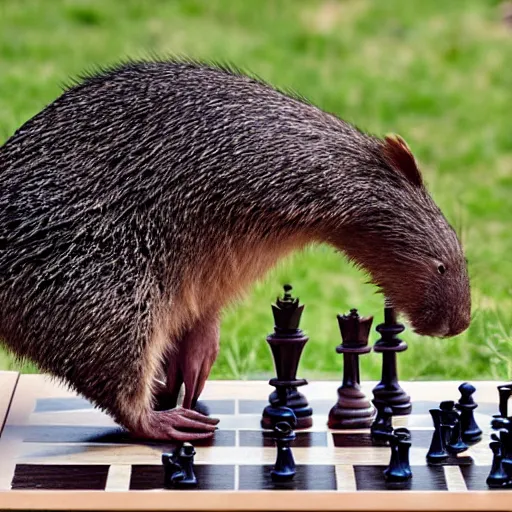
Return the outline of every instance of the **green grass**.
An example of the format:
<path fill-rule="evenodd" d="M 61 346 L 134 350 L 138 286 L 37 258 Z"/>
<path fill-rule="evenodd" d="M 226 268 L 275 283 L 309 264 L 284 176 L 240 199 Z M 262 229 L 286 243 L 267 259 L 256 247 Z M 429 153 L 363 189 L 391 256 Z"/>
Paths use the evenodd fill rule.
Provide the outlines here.
<path fill-rule="evenodd" d="M 294 89 L 322 107 L 378 135 L 396 131 L 406 139 L 417 156 L 433 196 L 459 232 L 466 247 L 472 282 L 474 317 L 470 330 L 454 339 L 440 341 L 404 333 L 410 348 L 400 356 L 400 374 L 403 379 L 511 379 L 512 343 L 512 31 L 502 23 L 499 2 L 490 0 L 455 1 L 427 0 L 421 2 L 352 0 L 348 1 L 162 1 L 53 1 L 0 0 L 0 141 L 4 141 L 16 128 L 60 94 L 60 85 L 85 70 L 123 60 L 151 54 L 182 54 L 197 58 L 231 62 L 279 86 Z M 375 314 L 375 326 L 382 318 L 380 298 L 362 275 L 330 248 L 319 247 L 282 262 L 263 282 L 256 284 L 245 301 L 226 312 L 222 328 L 221 353 L 211 376 L 217 378 L 267 377 L 274 371 L 265 337 L 272 328 L 270 304 L 288 280 L 306 306 L 302 325 L 310 337 L 301 362 L 300 375 L 309 378 L 340 376 L 341 359 L 333 350 L 340 340 L 336 315 L 356 306 L 364 314 Z M 362 378 L 378 378 L 381 358 L 374 354 L 362 358 Z M 9 356 L 0 354 L 0 368 L 17 367 Z"/>

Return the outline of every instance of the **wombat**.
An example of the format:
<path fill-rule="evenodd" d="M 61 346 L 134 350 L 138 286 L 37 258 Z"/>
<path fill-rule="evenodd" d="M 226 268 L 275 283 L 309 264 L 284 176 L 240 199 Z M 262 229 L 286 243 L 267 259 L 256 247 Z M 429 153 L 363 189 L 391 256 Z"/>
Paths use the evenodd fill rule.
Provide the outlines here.
<path fill-rule="evenodd" d="M 224 306 L 238 299 L 280 259 L 311 244 L 330 244 L 363 271 L 418 334 L 442 337 L 454 336 L 468 328 L 470 320 L 470 288 L 464 253 L 457 235 L 429 194 L 412 153 L 402 138 L 372 136 L 292 93 L 285 92 L 231 67 L 185 60 L 127 62 L 80 77 L 55 100 L 16 131 L 0 150 L 0 339 L 17 357 L 34 361 L 40 370 L 63 380 L 134 435 L 155 439 L 192 440 L 212 436 L 218 421 L 195 407 L 219 350 L 219 323 Z M 185 391 L 182 403 L 177 397 L 184 384 Z"/>

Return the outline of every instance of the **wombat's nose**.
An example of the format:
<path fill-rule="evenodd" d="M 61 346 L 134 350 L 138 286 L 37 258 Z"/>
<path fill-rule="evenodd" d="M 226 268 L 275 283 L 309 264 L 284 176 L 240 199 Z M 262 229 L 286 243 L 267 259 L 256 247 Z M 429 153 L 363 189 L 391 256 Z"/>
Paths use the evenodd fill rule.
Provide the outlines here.
<path fill-rule="evenodd" d="M 469 327 L 470 321 L 470 317 L 463 316 L 451 321 L 449 327 L 447 334 L 446 333 L 445 337 L 453 337 L 458 335 L 465 331 Z"/>

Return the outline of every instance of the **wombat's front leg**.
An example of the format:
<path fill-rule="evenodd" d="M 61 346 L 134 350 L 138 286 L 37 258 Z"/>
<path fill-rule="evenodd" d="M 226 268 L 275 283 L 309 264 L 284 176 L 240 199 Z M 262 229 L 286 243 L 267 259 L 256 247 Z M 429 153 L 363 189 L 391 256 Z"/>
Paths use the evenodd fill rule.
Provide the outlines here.
<path fill-rule="evenodd" d="M 144 419 L 144 423 L 132 431 L 135 437 L 139 437 L 158 440 L 167 440 L 190 441 L 211 437 L 216 429 L 217 420 L 192 410 L 186 409 L 182 407 L 177 407 L 168 411 L 151 411 Z"/>
<path fill-rule="evenodd" d="M 192 409 L 203 389 L 219 350 L 220 317 L 216 315 L 213 317 L 208 315 L 207 320 L 199 322 L 183 336 L 176 345 L 177 351 L 168 354 L 166 360 L 167 384 L 165 389 L 160 389 L 157 395 L 156 410 L 152 410 L 145 418 L 140 428 L 136 429 L 135 434 L 146 438 L 166 440 L 191 441 L 212 436 L 219 420 Z M 185 387 L 185 393 L 182 406 L 177 406 L 179 393 L 183 383 Z"/>
<path fill-rule="evenodd" d="M 189 409 L 196 406 L 196 403 L 203 389 L 219 351 L 220 331 L 220 315 L 216 314 L 212 316 L 207 316 L 205 321 L 198 322 L 194 328 L 188 331 L 181 341 L 179 350 L 178 363 L 185 387 L 185 392 L 184 399 L 182 404 L 184 408 Z"/>

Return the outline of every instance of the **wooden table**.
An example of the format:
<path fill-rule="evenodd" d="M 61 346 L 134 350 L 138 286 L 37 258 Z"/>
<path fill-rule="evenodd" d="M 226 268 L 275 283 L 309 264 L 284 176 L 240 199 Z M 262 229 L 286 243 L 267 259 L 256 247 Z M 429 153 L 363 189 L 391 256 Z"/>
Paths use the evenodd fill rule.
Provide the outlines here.
<path fill-rule="evenodd" d="M 311 382 L 302 389 L 315 411 L 313 427 L 298 433 L 293 449 L 298 475 L 288 489 L 273 489 L 267 473 L 275 460 L 276 451 L 271 440 L 264 436 L 259 426 L 260 415 L 272 388 L 264 381 L 211 381 L 207 385 L 202 398 L 220 420 L 219 429 L 213 442 L 196 444 L 195 464 L 201 488 L 186 491 L 163 489 L 161 455 L 173 446 L 160 443 L 133 442 L 107 416 L 91 407 L 89 403 L 45 376 L 0 372 L 0 423 L 3 427 L 0 438 L 0 509 L 105 510 L 253 510 L 369 510 L 376 511 L 423 510 L 512 510 L 512 490 L 488 490 L 484 482 L 493 456 L 488 446 L 490 417 L 497 412 L 497 382 L 476 382 L 477 421 L 484 432 L 483 440 L 460 456 L 461 464 L 430 468 L 424 461 L 432 433 L 432 424 L 428 410 L 443 400 L 458 399 L 458 382 L 403 382 L 402 386 L 413 398 L 413 412 L 410 416 L 394 418 L 394 426 L 407 426 L 412 433 L 411 464 L 414 475 L 408 489 L 388 489 L 381 472 L 389 462 L 390 448 L 373 446 L 367 430 L 333 431 L 326 427 L 327 413 L 335 401 L 338 381 Z M 374 382 L 365 382 L 362 389 L 370 396 Z"/>

